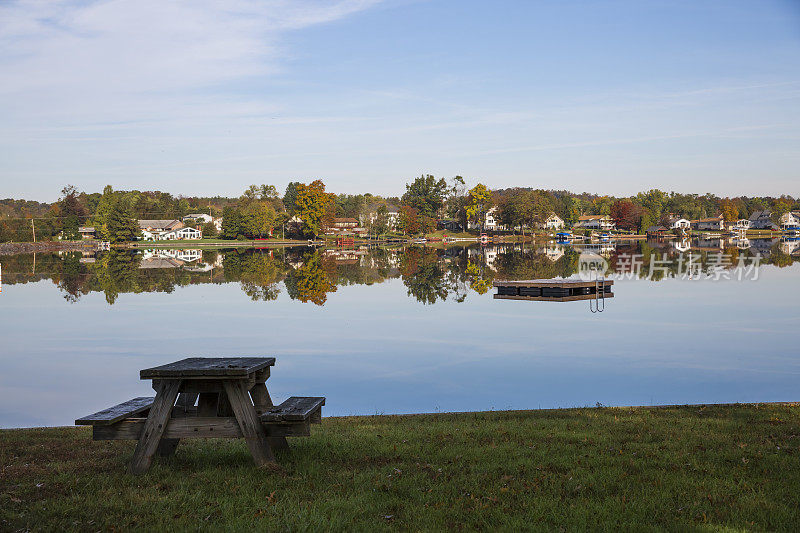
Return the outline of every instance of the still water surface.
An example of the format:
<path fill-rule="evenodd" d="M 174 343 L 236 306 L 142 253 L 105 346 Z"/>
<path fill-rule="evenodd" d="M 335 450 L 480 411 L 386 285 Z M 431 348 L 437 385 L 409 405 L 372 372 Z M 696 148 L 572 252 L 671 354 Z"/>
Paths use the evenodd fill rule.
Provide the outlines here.
<path fill-rule="evenodd" d="M 645 264 L 661 257 L 671 264 L 659 281 L 638 278 L 618 280 L 603 313 L 590 314 L 588 302 L 530 302 L 492 299 L 491 281 L 576 275 L 579 251 L 551 244 L 530 248 L 414 248 L 393 250 L 322 252 L 304 249 L 231 251 L 110 252 L 96 257 L 62 254 L 3 256 L 0 311 L 0 427 L 68 425 L 78 417 L 133 397 L 152 394 L 147 381 L 138 380 L 138 370 L 189 356 L 276 356 L 277 363 L 267 384 L 276 402 L 292 395 L 325 395 L 327 415 L 518 409 L 580 406 L 772 401 L 797 401 L 800 388 L 800 267 L 795 246 L 769 240 L 757 249 L 764 255 L 757 280 L 682 280 L 677 249 L 667 244 L 605 246 L 596 250 L 609 262 L 609 275 L 622 269 L 624 253 L 643 254 Z M 694 243 L 694 253 L 706 260 L 718 251 L 731 255 L 733 261 L 755 253 L 720 243 Z"/>

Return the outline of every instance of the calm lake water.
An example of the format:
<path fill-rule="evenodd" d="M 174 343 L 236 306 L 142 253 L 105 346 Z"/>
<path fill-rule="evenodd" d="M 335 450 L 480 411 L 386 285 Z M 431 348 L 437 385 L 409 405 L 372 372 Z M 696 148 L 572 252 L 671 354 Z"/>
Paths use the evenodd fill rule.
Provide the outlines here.
<path fill-rule="evenodd" d="M 75 253 L 1 256 L 2 278 L 0 305 L 0 427 L 68 425 L 81 416 L 136 396 L 153 395 L 148 382 L 138 380 L 138 370 L 189 356 L 276 356 L 277 363 L 267 384 L 276 402 L 292 395 L 325 395 L 327 415 L 518 409 L 584 406 L 773 401 L 798 401 L 800 392 L 800 264 L 797 241 L 737 242 L 717 240 L 691 243 L 599 244 L 588 247 L 608 264 L 607 275 L 618 277 L 603 313 L 590 313 L 588 301 L 560 303 L 493 299 L 492 280 L 577 276 L 582 248 L 545 243 L 528 247 L 363 249 L 323 252 L 306 249 L 264 250 L 109 252 L 90 257 Z M 686 264 L 697 264 L 702 271 L 685 280 Z M 758 253 L 761 265 L 742 274 L 737 265 L 751 266 Z"/>

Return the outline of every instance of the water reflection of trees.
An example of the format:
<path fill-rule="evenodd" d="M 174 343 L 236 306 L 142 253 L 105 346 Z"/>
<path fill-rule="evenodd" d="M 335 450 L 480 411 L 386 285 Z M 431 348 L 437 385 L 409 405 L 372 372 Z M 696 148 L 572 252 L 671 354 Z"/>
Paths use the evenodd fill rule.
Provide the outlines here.
<path fill-rule="evenodd" d="M 142 254 L 124 249 L 86 256 L 78 252 L 55 254 L 30 254 L 0 257 L 3 268 L 3 284 L 14 284 L 49 279 L 58 287 L 67 301 L 76 302 L 86 294 L 102 292 L 111 305 L 124 293 L 160 292 L 171 293 L 178 287 L 211 283 L 239 283 L 243 292 L 254 301 L 272 301 L 280 296 L 282 283 L 290 299 L 324 306 L 329 294 L 341 286 L 373 284 L 400 278 L 410 297 L 426 305 L 448 300 L 462 303 L 472 294 L 487 294 L 495 279 L 544 279 L 573 276 L 578 272 L 580 248 L 546 246 L 522 247 L 518 245 L 481 248 L 476 246 L 443 248 L 413 247 L 390 249 L 344 249 L 324 250 L 301 248 L 265 250 L 154 251 Z M 692 257 L 706 272 L 714 266 L 721 254 L 725 255 L 728 268 L 733 268 L 742 260 L 749 263 L 759 252 L 762 263 L 785 267 L 797 262 L 797 247 L 782 241 L 756 242 L 747 250 L 716 241 L 695 243 L 692 249 L 682 254 L 669 242 L 633 243 L 599 250 L 608 263 L 608 274 L 636 274 L 655 281 L 681 276 L 687 258 Z M 631 272 L 631 256 L 638 257 L 638 273 Z"/>

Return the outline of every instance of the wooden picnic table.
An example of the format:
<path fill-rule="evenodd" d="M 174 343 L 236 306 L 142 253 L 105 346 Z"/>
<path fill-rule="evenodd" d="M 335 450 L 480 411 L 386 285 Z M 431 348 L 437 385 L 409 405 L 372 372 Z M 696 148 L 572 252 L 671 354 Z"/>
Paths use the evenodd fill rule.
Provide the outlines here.
<path fill-rule="evenodd" d="M 321 422 L 321 408 L 326 399 L 321 397 L 292 397 L 275 408 L 265 383 L 275 362 L 275 357 L 198 358 L 194 357 L 140 371 L 140 379 L 152 379 L 155 398 L 136 398 L 77 420 L 75 424 L 92 425 L 94 440 L 125 439 L 138 439 L 130 468 L 133 473 L 141 473 L 148 470 L 156 453 L 163 456 L 173 454 L 181 438 L 206 438 L 211 437 L 244 438 L 257 466 L 275 462 L 273 449 L 287 448 L 286 436 L 309 435 L 309 423 Z"/>

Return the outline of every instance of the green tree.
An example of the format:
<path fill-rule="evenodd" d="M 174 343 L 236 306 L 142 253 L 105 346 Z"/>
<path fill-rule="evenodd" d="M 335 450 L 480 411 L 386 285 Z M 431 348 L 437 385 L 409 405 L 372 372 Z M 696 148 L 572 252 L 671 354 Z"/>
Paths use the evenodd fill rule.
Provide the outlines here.
<path fill-rule="evenodd" d="M 413 208 L 417 209 L 420 214 L 427 217 L 435 218 L 442 207 L 448 191 L 448 186 L 446 180 L 442 178 L 438 180 L 432 175 L 425 175 L 415 179 L 413 183 L 406 185 L 406 192 L 402 198 L 402 203 Z"/>
<path fill-rule="evenodd" d="M 290 182 L 287 186 L 282 200 L 285 208 L 287 212 L 290 216 L 294 216 L 296 207 L 297 193 L 297 186 L 302 184 L 299 182 Z"/>
<path fill-rule="evenodd" d="M 108 217 L 107 227 L 108 235 L 108 240 L 113 243 L 117 243 L 133 241 L 141 236 L 141 232 L 137 220 L 133 218 L 128 207 L 124 203 L 123 199 L 119 199 L 112 207 Z"/>
<path fill-rule="evenodd" d="M 268 203 L 261 201 L 254 201 L 247 204 L 241 211 L 241 215 L 242 221 L 240 229 L 247 237 L 261 237 L 270 235 L 275 223 L 276 215 L 275 211 Z"/>

